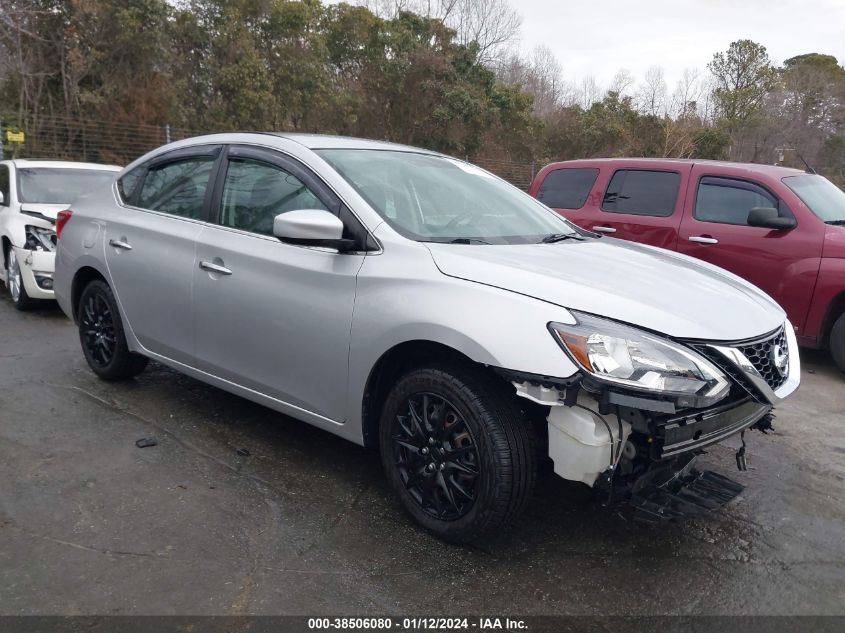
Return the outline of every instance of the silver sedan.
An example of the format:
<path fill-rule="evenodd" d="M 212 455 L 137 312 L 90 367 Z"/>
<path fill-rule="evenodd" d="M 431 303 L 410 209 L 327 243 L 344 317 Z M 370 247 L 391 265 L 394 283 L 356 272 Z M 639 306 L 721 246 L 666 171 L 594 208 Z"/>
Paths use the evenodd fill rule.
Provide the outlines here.
<path fill-rule="evenodd" d="M 703 447 L 753 427 L 765 428 L 772 407 L 797 387 L 800 367 L 793 329 L 780 307 L 761 291 L 719 268 L 673 253 L 597 235 L 576 227 L 528 195 L 472 164 L 424 150 L 381 142 L 315 135 L 242 133 L 206 136 L 166 145 L 131 163 L 110 185 L 82 198 L 56 218 L 59 241 L 54 289 L 61 307 L 78 324 L 82 350 L 91 369 L 106 381 L 133 377 L 151 358 L 194 377 L 356 442 L 379 449 L 385 472 L 401 503 L 417 522 L 446 540 L 469 541 L 510 521 L 528 501 L 540 461 L 548 461 L 559 476 L 582 482 L 653 517 L 689 512 L 692 490 L 708 510 L 738 493 L 738 484 L 695 471 L 691 463 Z"/>

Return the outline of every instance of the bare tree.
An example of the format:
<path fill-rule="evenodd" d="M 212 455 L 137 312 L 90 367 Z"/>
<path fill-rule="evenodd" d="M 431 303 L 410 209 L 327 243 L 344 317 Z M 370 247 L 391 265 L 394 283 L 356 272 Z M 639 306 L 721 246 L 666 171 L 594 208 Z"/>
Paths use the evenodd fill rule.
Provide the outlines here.
<path fill-rule="evenodd" d="M 583 78 L 580 85 L 579 97 L 579 101 L 582 108 L 588 109 L 602 98 L 603 91 L 597 82 L 594 76 L 588 75 Z"/>
<path fill-rule="evenodd" d="M 529 57 L 523 57 L 515 52 L 511 52 L 500 60 L 495 67 L 497 78 L 505 83 L 518 86 L 524 91 L 532 95 L 534 99 L 534 112 L 536 116 L 545 117 L 562 105 L 564 95 L 570 91 L 563 78 L 562 67 L 555 55 L 548 47 L 541 45 L 535 48 Z"/>
<path fill-rule="evenodd" d="M 686 68 L 674 91 L 668 102 L 667 111 L 670 116 L 677 119 L 689 119 L 698 116 L 699 101 L 703 93 L 703 87 L 700 72 L 691 68 Z"/>
<path fill-rule="evenodd" d="M 508 44 L 512 43 L 518 36 L 522 21 L 520 14 L 512 8 L 507 0 L 358 0 L 358 4 L 364 6 L 383 18 L 394 18 L 402 11 L 411 11 L 427 17 L 440 20 L 449 27 L 455 30 L 457 42 L 467 45 L 474 41 L 478 46 L 478 59 L 483 63 L 492 64 L 502 57 Z"/>
<path fill-rule="evenodd" d="M 637 95 L 637 106 L 643 113 L 658 116 L 665 113 L 667 88 L 664 76 L 664 72 L 661 66 L 654 65 L 649 68 L 645 76 L 644 83 L 641 85 Z"/>
<path fill-rule="evenodd" d="M 622 68 L 616 72 L 608 88 L 608 92 L 615 92 L 620 98 L 626 95 L 627 91 L 634 85 L 634 79 L 630 72 L 626 69 Z"/>

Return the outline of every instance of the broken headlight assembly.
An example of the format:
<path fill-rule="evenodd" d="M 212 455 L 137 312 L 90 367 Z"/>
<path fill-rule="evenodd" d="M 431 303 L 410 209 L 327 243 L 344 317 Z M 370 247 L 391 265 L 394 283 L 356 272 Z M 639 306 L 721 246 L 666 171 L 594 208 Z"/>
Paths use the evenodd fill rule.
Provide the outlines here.
<path fill-rule="evenodd" d="M 25 225 L 25 231 L 26 239 L 25 248 L 29 250 L 40 251 L 54 252 L 56 248 L 57 239 L 55 231 L 48 229 L 31 225 Z"/>
<path fill-rule="evenodd" d="M 592 378 L 605 385 L 647 394 L 664 399 L 671 399 L 681 407 L 707 407 L 724 398 L 730 390 L 730 381 L 716 366 L 694 351 L 676 342 L 618 322 L 572 311 L 576 324 L 549 323 L 549 330 L 568 355 Z"/>

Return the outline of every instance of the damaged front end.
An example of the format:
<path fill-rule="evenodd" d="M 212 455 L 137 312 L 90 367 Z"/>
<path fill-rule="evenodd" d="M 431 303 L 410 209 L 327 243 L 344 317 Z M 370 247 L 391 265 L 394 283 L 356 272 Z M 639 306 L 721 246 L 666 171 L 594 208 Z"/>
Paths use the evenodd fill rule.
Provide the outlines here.
<path fill-rule="evenodd" d="M 605 492 L 612 501 L 627 500 L 635 509 L 638 518 L 650 521 L 696 515 L 712 511 L 736 497 L 744 487 L 721 475 L 695 469 L 695 459 L 709 446 L 739 433 L 743 440 L 736 457 L 738 469 L 745 470 L 745 433 L 747 429 L 771 430 L 772 407 L 797 387 L 800 366 L 794 334 L 788 321 L 779 330 L 754 340 L 725 343 L 661 340 L 650 334 L 639 336 L 627 326 L 602 337 L 593 337 L 571 325 L 559 341 L 584 370 L 567 380 L 512 373 L 508 376 L 519 395 L 547 408 L 548 452 L 557 474 L 566 479 L 581 482 Z M 601 370 L 628 362 L 629 366 L 608 379 Z M 582 346 L 573 352 L 569 344 Z M 640 384 L 650 383 L 651 392 Z"/>
<path fill-rule="evenodd" d="M 57 244 L 57 236 L 51 225 L 52 220 L 45 216 L 35 218 L 44 226 L 33 224 L 25 224 L 24 229 L 24 242 L 20 248 L 14 247 L 20 265 L 22 282 L 29 296 L 37 299 L 52 298 L 54 285 L 55 255 Z M 22 214 L 33 216 L 33 211 L 22 211 Z"/>

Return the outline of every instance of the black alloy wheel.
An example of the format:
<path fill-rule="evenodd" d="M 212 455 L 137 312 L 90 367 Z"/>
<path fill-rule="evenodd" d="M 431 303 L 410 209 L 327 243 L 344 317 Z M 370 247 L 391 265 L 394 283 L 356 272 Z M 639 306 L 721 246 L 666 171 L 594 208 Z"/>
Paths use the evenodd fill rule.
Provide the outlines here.
<path fill-rule="evenodd" d="M 80 340 L 84 355 L 91 369 L 103 380 L 119 380 L 132 377 L 140 373 L 148 363 L 148 358 L 130 351 L 125 338 L 123 326 L 115 298 L 108 284 L 101 280 L 94 280 L 87 285 L 82 292 L 77 309 L 77 317 Z"/>
<path fill-rule="evenodd" d="M 477 448 L 470 429 L 456 407 L 446 399 L 436 394 L 423 392 L 407 397 L 405 411 L 395 415 L 392 432 L 393 453 L 400 476 L 407 490 L 423 511 L 438 519 L 453 520 L 466 515 L 476 500 L 476 484 L 479 474 L 479 460 Z"/>
<path fill-rule="evenodd" d="M 81 306 L 80 323 L 80 332 L 86 355 L 97 367 L 105 370 L 114 359 L 117 345 L 113 312 L 102 293 L 92 293 L 87 296 L 85 303 Z"/>
<path fill-rule="evenodd" d="M 533 430 L 511 386 L 487 369 L 468 362 L 447 362 L 413 368 L 396 380 L 386 397 L 380 413 L 379 444 L 382 462 L 388 481 L 404 508 L 415 521 L 441 539 L 452 542 L 468 542 L 494 532 L 514 519 L 524 508 L 531 494 L 537 471 L 537 463 Z"/>

